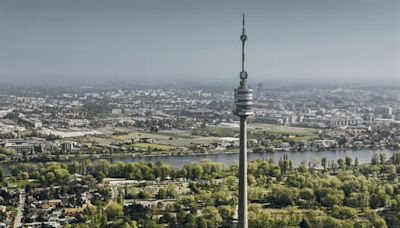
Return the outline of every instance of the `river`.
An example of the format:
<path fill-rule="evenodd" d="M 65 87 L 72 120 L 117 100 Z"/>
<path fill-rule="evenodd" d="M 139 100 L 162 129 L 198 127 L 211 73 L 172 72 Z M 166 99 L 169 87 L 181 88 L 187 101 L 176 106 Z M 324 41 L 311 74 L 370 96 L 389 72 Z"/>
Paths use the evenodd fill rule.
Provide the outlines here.
<path fill-rule="evenodd" d="M 369 163 L 371 159 L 371 156 L 374 152 L 379 153 L 383 152 L 387 153 L 388 158 L 390 158 L 394 151 L 390 150 L 380 150 L 362 149 L 363 150 L 329 151 L 316 151 L 294 152 L 255 153 L 248 153 L 248 160 L 250 161 L 258 159 L 268 159 L 272 158 L 277 162 L 284 154 L 288 154 L 289 159 L 293 161 L 296 166 L 303 161 L 308 161 L 314 158 L 316 158 L 319 162 L 322 157 L 325 157 L 329 160 L 333 160 L 337 161 L 340 157 L 344 159 L 347 156 L 353 157 L 353 163 L 356 157 L 360 163 L 358 164 Z M 120 156 L 113 156 L 111 160 L 113 163 L 121 161 L 126 163 L 142 161 L 149 162 L 153 162 L 162 161 L 168 164 L 179 167 L 191 162 L 200 162 L 203 160 L 210 160 L 216 162 L 221 162 L 226 164 L 230 164 L 238 160 L 239 154 L 237 153 L 226 153 L 224 154 L 189 155 L 152 156 L 144 157 Z M 3 171 L 5 175 L 10 175 L 10 165 L 15 164 L 15 162 L 10 162 L 8 163 L 0 163 L 0 167 Z M 61 162 L 67 162 L 77 160 L 81 160 L 81 158 L 74 158 L 70 160 Z M 99 159 L 97 158 L 88 158 L 94 161 Z"/>

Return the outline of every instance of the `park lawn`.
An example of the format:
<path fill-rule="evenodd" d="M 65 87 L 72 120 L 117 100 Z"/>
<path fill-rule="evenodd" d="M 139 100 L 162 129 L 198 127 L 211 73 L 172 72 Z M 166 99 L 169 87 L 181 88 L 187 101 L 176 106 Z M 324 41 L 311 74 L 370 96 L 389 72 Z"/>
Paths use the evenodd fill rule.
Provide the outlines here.
<path fill-rule="evenodd" d="M 28 129 L 24 130 L 21 130 L 23 131 L 19 132 L 20 135 L 25 137 L 26 135 L 30 135 L 34 132 L 32 131 L 34 130 Z"/>
<path fill-rule="evenodd" d="M 238 131 L 232 128 L 222 127 L 207 127 L 206 129 L 209 134 L 213 136 L 222 137 L 233 137 L 237 132 Z"/>
<path fill-rule="evenodd" d="M 106 138 L 108 138 L 115 141 L 123 141 L 134 138 L 147 137 L 153 138 L 157 138 L 158 137 L 154 137 L 154 134 L 138 131 L 130 128 L 122 127 L 105 127 L 101 128 L 95 129 L 103 133 L 109 137 Z M 118 133 L 122 133 L 123 134 L 118 134 Z M 164 137 L 162 138 L 166 138 L 168 137 Z"/>
<path fill-rule="evenodd" d="M 106 134 L 102 136 L 90 136 L 82 137 L 80 141 L 89 142 L 94 142 L 100 145 L 104 146 L 109 145 L 114 142 L 123 142 L 126 140 L 133 139 L 137 141 L 141 138 L 153 138 L 158 142 L 156 143 L 147 144 L 143 143 L 137 143 L 129 145 L 126 145 L 126 147 L 134 146 L 134 147 L 147 150 L 149 146 L 155 149 L 162 150 L 173 150 L 179 147 L 189 147 L 194 144 L 207 144 L 217 139 L 214 137 L 205 137 L 193 136 L 190 131 L 184 132 L 186 131 L 174 132 L 169 131 L 149 132 L 145 132 L 127 128 L 120 127 L 116 128 L 106 127 L 95 129 Z M 227 136 L 234 133 L 234 130 L 227 128 L 211 127 L 210 130 L 215 133 L 220 135 Z M 115 135 L 116 132 L 125 132 L 128 134 Z"/>
<path fill-rule="evenodd" d="M 17 188 L 25 188 L 25 186 L 29 184 L 30 186 L 34 187 L 38 187 L 40 185 L 38 181 L 35 179 L 26 179 L 22 180 L 17 180 L 11 183 Z"/>
<path fill-rule="evenodd" d="M 110 137 L 114 140 L 120 141 L 124 141 L 129 139 L 141 137 L 138 135 L 142 135 L 138 132 L 129 132 L 128 134 L 120 135 L 113 135 Z M 143 135 L 142 137 L 144 137 Z"/>
<path fill-rule="evenodd" d="M 86 136 L 82 137 L 76 138 L 73 139 L 79 142 L 93 143 L 94 141 L 94 144 L 98 144 L 103 146 L 110 145 L 114 140 L 110 138 L 112 137 L 102 136 L 103 137 L 95 136 Z"/>
<path fill-rule="evenodd" d="M 296 127 L 279 125 L 267 124 L 249 124 L 249 131 L 255 134 L 260 133 L 262 134 L 264 132 L 267 134 L 283 134 L 299 136 L 312 136 L 318 134 L 319 129 L 312 128 L 308 128 Z"/>
<path fill-rule="evenodd" d="M 310 139 L 317 137 L 318 133 L 318 132 L 312 129 L 303 128 L 305 129 L 297 128 L 271 128 L 267 129 L 260 129 L 249 131 L 254 135 L 289 135 L 294 136 L 299 138 Z"/>
<path fill-rule="evenodd" d="M 291 135 L 300 137 L 307 136 L 315 136 L 316 134 L 315 132 L 298 130 L 291 130 L 273 129 L 269 129 L 265 130 L 261 130 L 251 132 L 254 134 L 258 134 L 275 135 Z"/>
<path fill-rule="evenodd" d="M 302 213 L 313 212 L 316 210 L 312 209 L 300 208 L 297 206 L 289 206 L 281 208 L 273 208 L 269 206 L 271 206 L 270 203 L 250 203 L 250 205 L 258 207 L 260 207 L 264 210 L 276 215 L 282 214 L 293 213 Z"/>
<path fill-rule="evenodd" d="M 131 144 L 128 146 L 133 146 L 135 148 L 146 150 L 149 148 L 153 149 L 166 151 L 170 150 L 174 150 L 177 148 L 174 146 L 160 144 L 148 143 L 133 143 L 135 144 Z"/>
<path fill-rule="evenodd" d="M 155 132 L 151 134 L 165 136 L 174 138 L 183 139 L 190 139 L 195 137 L 193 136 L 188 134 L 186 135 L 182 134 L 178 134 L 167 132 Z"/>
<path fill-rule="evenodd" d="M 171 144 L 169 143 L 163 143 L 165 142 L 169 142 L 194 139 L 195 137 L 191 135 L 191 132 L 177 132 L 167 131 L 149 132 L 140 130 L 121 127 L 113 128 L 107 127 L 103 128 L 95 129 L 103 133 L 108 137 L 104 137 L 111 141 L 115 141 L 122 142 L 126 140 L 133 139 L 137 140 L 140 138 L 153 138 L 159 141 L 164 141 L 159 144 Z M 99 140 L 99 136 L 94 139 L 101 142 L 106 140 Z M 125 134 L 118 135 L 117 132 L 124 132 Z M 173 142 L 172 145 L 175 146 Z"/>
<path fill-rule="evenodd" d="M 130 129 L 125 127 L 99 127 L 101 128 L 97 128 L 96 130 L 101 132 L 106 135 L 112 135 L 113 133 L 120 132 L 126 132 L 130 131 Z"/>
<path fill-rule="evenodd" d="M 150 132 L 132 131 L 127 134 L 123 135 L 112 135 L 111 138 L 117 141 L 123 141 L 134 138 L 134 139 L 145 138 L 153 138 L 157 140 L 167 140 L 171 138 L 172 137 L 181 138 L 183 138 L 177 135 L 167 134 L 166 134 Z"/>
<path fill-rule="evenodd" d="M 218 138 L 214 137 L 201 137 L 195 136 L 197 137 L 185 138 L 174 138 L 171 140 L 162 140 L 158 141 L 160 144 L 169 145 L 177 147 L 189 147 L 194 145 L 195 144 L 208 144 L 214 141 Z"/>
<path fill-rule="evenodd" d="M 308 141 L 312 141 L 318 138 L 316 137 L 318 136 L 308 135 L 306 136 L 297 136 L 293 138 L 289 138 L 288 141 L 291 142 L 297 142 Z"/>

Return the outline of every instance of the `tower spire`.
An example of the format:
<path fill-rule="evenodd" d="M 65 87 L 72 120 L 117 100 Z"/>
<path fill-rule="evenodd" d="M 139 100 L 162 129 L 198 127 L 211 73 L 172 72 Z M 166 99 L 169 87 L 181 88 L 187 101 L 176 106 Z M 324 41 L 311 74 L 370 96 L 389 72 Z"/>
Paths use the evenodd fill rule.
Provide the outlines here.
<path fill-rule="evenodd" d="M 242 21 L 243 25 L 242 30 L 242 34 L 245 34 L 245 15 L 243 12 L 243 17 Z"/>
<path fill-rule="evenodd" d="M 244 62 L 245 60 L 244 47 L 246 39 L 243 39 L 242 37 L 247 35 L 245 35 L 245 14 L 243 14 L 242 25 L 242 36 L 241 38 L 242 42 L 242 71 L 244 71 Z"/>
<path fill-rule="evenodd" d="M 240 38 L 242 42 L 242 69 L 240 73 L 241 84 L 242 83 L 244 84 L 245 80 L 246 82 L 247 76 L 247 71 L 246 73 L 244 65 L 245 59 L 245 54 L 244 50 L 245 46 L 245 42 L 247 39 L 247 35 L 245 33 L 245 14 L 243 14 L 242 23 L 242 33 L 240 37 Z"/>

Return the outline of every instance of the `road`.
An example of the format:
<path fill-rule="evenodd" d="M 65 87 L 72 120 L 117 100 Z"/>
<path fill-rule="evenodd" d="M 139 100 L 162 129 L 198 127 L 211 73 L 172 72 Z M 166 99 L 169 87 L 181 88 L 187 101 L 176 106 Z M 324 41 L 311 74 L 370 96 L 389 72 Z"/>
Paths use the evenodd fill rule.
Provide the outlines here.
<path fill-rule="evenodd" d="M 19 195 L 19 204 L 17 209 L 17 213 L 14 222 L 14 228 L 21 227 L 23 226 L 22 221 L 23 215 L 23 211 L 25 203 L 25 190 L 23 189 L 19 189 L 20 194 Z"/>
<path fill-rule="evenodd" d="M 105 211 L 114 199 L 115 201 L 118 197 L 118 191 L 117 186 L 110 186 L 111 188 L 111 198 L 107 205 L 104 208 Z"/>

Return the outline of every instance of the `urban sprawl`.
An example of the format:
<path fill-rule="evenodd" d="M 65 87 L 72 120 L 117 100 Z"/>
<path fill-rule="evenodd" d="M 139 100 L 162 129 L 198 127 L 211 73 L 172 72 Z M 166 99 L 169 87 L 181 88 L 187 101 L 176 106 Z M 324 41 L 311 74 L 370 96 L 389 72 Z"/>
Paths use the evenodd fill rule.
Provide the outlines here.
<path fill-rule="evenodd" d="M 233 91 L 221 88 L 156 88 L 124 89 L 83 86 L 78 88 L 33 88 L 3 89 L 0 93 L 0 161 L 2 165 L 0 197 L 0 227 L 66 227 L 70 226 L 83 227 L 94 223 L 103 225 L 97 227 L 174 227 L 231 227 L 235 220 L 236 191 L 235 164 L 224 164 L 201 160 L 178 167 L 159 162 L 153 164 L 112 162 L 113 157 L 145 157 L 178 155 L 182 156 L 237 153 L 239 146 L 239 120 L 233 113 Z M 298 223 L 318 224 L 314 219 L 321 215 L 336 221 L 341 215 L 352 221 L 370 221 L 376 225 L 389 223 L 385 215 L 400 208 L 398 193 L 397 175 L 400 158 L 395 152 L 391 158 L 384 153 L 372 155 L 371 164 L 389 168 L 395 165 L 394 170 L 374 171 L 359 169 L 357 158 L 348 157 L 344 160 L 332 161 L 321 158 L 317 161 L 305 161 L 297 166 L 290 161 L 290 152 L 315 151 L 378 150 L 397 151 L 400 145 L 400 96 L 398 90 L 391 89 L 339 87 L 331 88 L 265 88 L 262 82 L 253 86 L 254 96 L 253 108 L 255 115 L 248 119 L 248 147 L 250 153 L 282 153 L 280 161 L 254 161 L 249 164 L 249 220 L 251 227 L 289 226 Z M 360 187 L 374 176 L 378 184 L 376 198 L 372 189 L 367 205 L 361 205 L 358 193 L 370 190 Z M 354 176 L 353 182 L 360 182 L 355 189 L 344 189 L 348 179 L 342 171 Z M 313 178 L 320 184 L 301 186 L 298 172 L 306 178 Z M 277 208 L 292 207 L 292 215 L 281 215 L 273 219 L 275 213 L 282 213 Z M 320 205 L 325 208 L 317 214 L 309 215 L 305 212 Z M 269 217 L 270 223 L 260 224 L 258 218 Z M 278 219 L 297 215 L 296 219 L 291 217 L 284 223 Z M 324 182 L 321 175 L 330 175 L 329 179 Z M 191 220 L 186 217 L 194 213 L 198 215 Z M 334 192 L 317 189 L 316 185 Z M 268 207 L 272 211 L 262 211 Z"/>

